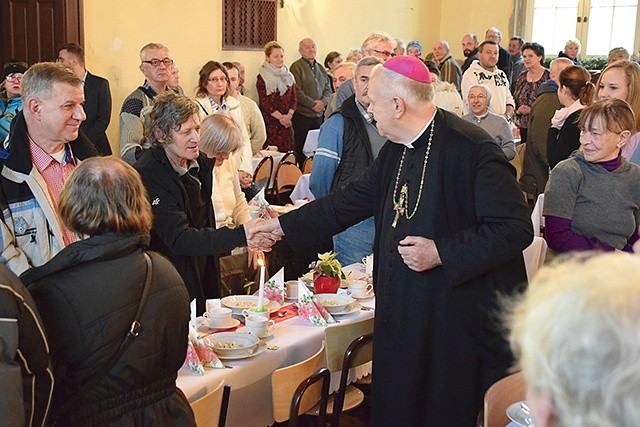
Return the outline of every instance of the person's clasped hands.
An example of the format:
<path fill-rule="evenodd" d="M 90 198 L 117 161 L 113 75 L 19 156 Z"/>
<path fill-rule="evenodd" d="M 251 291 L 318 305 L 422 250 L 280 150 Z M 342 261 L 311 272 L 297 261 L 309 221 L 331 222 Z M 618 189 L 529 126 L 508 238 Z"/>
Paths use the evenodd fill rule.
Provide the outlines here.
<path fill-rule="evenodd" d="M 244 224 L 244 228 L 248 247 L 259 249 L 263 251 L 269 251 L 272 246 L 284 236 L 284 233 L 277 218 L 266 220 L 259 218 L 250 221 Z"/>

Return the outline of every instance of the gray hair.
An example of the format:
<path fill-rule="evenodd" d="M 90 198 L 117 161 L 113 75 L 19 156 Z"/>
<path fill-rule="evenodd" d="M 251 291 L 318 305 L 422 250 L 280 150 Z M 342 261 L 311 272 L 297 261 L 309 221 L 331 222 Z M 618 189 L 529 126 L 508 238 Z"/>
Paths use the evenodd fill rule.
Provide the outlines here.
<path fill-rule="evenodd" d="M 77 76 L 70 68 L 60 63 L 48 62 L 42 62 L 31 66 L 24 74 L 22 80 L 22 99 L 23 109 L 27 111 L 27 104 L 30 99 L 37 98 L 47 99 L 51 94 L 54 83 L 61 83 L 77 87 L 82 87 L 82 79 Z"/>
<path fill-rule="evenodd" d="M 198 116 L 200 109 L 198 104 L 189 98 L 171 91 L 167 91 L 156 96 L 153 101 L 153 106 L 150 112 L 145 116 L 144 123 L 144 134 L 146 142 L 153 146 L 163 145 L 171 141 L 171 131 L 178 131 L 185 122 L 192 116 Z"/>
<path fill-rule="evenodd" d="M 617 254 L 584 254 L 541 269 L 531 283 L 523 300 L 515 305 L 508 317 L 511 344 L 517 354 L 530 391 L 534 394 L 548 395 L 556 418 L 556 426 L 614 426 L 633 425 L 640 417 L 640 312 L 640 257 Z"/>
<path fill-rule="evenodd" d="M 378 42 L 387 42 L 391 45 L 392 49 L 396 47 L 396 42 L 394 38 L 389 34 L 385 32 L 371 32 L 365 39 L 362 44 L 361 49 L 364 53 L 365 50 L 372 50 Z"/>
<path fill-rule="evenodd" d="M 242 144 L 242 137 L 240 129 L 232 117 L 227 112 L 217 112 L 206 117 L 201 124 L 201 132 L 199 145 L 202 152 L 211 158 L 213 154 L 220 153 L 234 153 Z"/>
<path fill-rule="evenodd" d="M 437 42 L 444 46 L 447 51 L 451 50 L 450 49 L 449 43 L 445 40 L 440 40 Z"/>
<path fill-rule="evenodd" d="M 143 59 L 143 55 L 147 50 L 158 49 L 168 49 L 167 47 L 159 43 L 153 42 L 151 42 L 142 47 L 140 51 L 140 56 L 141 62 Z"/>
<path fill-rule="evenodd" d="M 404 100 L 406 104 L 411 105 L 418 103 L 429 102 L 433 102 L 435 95 L 435 91 L 432 84 L 420 82 L 406 77 L 400 74 L 386 68 L 381 64 L 375 66 L 372 70 L 370 77 L 376 74 L 382 74 L 381 78 L 385 81 L 384 90 L 387 96 L 392 97 L 397 95 Z"/>
<path fill-rule="evenodd" d="M 487 98 L 487 104 L 489 104 L 491 100 L 492 96 L 492 94 L 491 90 L 487 85 L 483 84 L 475 84 L 468 89 L 470 90 L 466 93 L 468 98 L 468 94 L 472 89 L 477 88 L 479 88 L 483 90 Z"/>
<path fill-rule="evenodd" d="M 374 57 L 364 57 L 356 64 L 354 72 L 354 75 L 358 75 L 357 74 L 361 67 L 366 66 L 373 66 L 385 63 L 380 58 Z"/>

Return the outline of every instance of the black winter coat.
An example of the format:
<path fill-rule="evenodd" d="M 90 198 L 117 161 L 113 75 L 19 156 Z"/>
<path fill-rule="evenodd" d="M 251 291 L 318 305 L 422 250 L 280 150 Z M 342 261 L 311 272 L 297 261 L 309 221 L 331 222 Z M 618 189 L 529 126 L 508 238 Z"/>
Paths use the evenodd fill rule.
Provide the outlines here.
<path fill-rule="evenodd" d="M 140 320 L 140 335 L 129 344 L 122 356 L 106 375 L 97 375 L 112 362 L 136 314 L 144 285 L 146 266 L 143 251 L 150 241 L 147 233 L 127 234 L 106 233 L 73 243 L 44 265 L 26 272 L 22 276 L 41 314 L 49 340 L 55 383 L 51 419 L 65 426 L 113 425 L 124 426 L 195 426 L 193 414 L 184 395 L 175 385 L 178 370 L 184 362 L 188 340 L 189 300 L 183 281 L 168 260 L 152 252 L 153 276 L 150 293 Z M 60 409 L 82 386 L 98 377 L 102 378 L 89 390 L 85 390 L 68 412 L 60 415 Z"/>

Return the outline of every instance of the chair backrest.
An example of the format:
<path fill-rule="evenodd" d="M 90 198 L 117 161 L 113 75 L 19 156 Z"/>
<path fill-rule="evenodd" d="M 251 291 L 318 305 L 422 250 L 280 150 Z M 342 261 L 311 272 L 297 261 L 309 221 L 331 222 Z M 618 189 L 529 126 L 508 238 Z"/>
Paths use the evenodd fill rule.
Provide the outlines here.
<path fill-rule="evenodd" d="M 309 358 L 296 364 L 275 370 L 272 375 L 272 393 L 274 416 L 275 421 L 279 422 L 283 422 L 288 420 L 290 416 L 290 408 L 293 397 L 299 385 L 306 379 L 323 367 L 325 355 L 325 343 L 323 342 L 319 351 Z M 299 405 L 298 413 L 304 413 L 313 407 L 317 402 L 321 400 L 322 392 L 320 384 L 316 384 L 310 387 L 303 397 Z"/>
<path fill-rule="evenodd" d="M 259 189 L 268 189 L 273 170 L 273 166 L 274 162 L 273 157 L 267 156 L 260 161 L 254 172 L 253 178 L 253 182 L 257 187 Z"/>
<path fill-rule="evenodd" d="M 346 350 L 355 339 L 363 335 L 373 332 L 374 319 L 370 318 L 362 321 L 351 323 L 341 323 L 329 326 L 325 329 L 326 351 L 326 367 L 333 372 L 338 372 L 342 370 L 343 361 Z M 371 360 L 371 356 L 366 356 L 369 358 L 364 360 L 355 358 L 353 366 L 357 366 Z M 361 353 L 366 355 L 366 352 Z"/>
<path fill-rule="evenodd" d="M 296 156 L 294 151 L 290 151 L 286 152 L 282 158 L 281 158 L 279 163 L 288 162 L 293 163 L 295 164 L 297 160 L 296 161 Z"/>
<path fill-rule="evenodd" d="M 230 391 L 230 386 L 225 384 L 223 379 L 214 390 L 190 404 L 194 413 L 197 427 L 223 427 L 226 420 L 226 416 Z"/>
<path fill-rule="evenodd" d="M 502 379 L 493 384 L 486 392 L 484 398 L 484 427 L 502 427 L 509 423 L 510 421 L 506 414 L 507 407 L 513 403 L 524 400 L 526 391 L 526 383 L 522 372 L 518 372 Z"/>
<path fill-rule="evenodd" d="M 347 383 L 350 369 L 372 360 L 373 354 L 373 332 L 369 332 L 353 340 L 344 353 L 339 388 L 336 396 L 334 402 L 332 415 L 333 419 L 332 426 L 339 426 L 339 420 L 344 404 L 347 387 Z"/>
<path fill-rule="evenodd" d="M 283 193 L 291 192 L 299 180 L 302 173 L 295 163 L 287 162 L 281 162 L 278 166 L 276 171 L 273 189 L 274 190 L 275 200 L 280 204 L 284 204 Z"/>
<path fill-rule="evenodd" d="M 321 368 L 302 382 L 296 390 L 292 399 L 288 425 L 288 427 L 298 427 L 299 422 L 300 406 L 306 391 L 313 385 L 322 380 L 321 388 L 321 395 L 319 411 L 317 423 L 318 427 L 326 427 L 326 419 L 329 396 L 329 388 L 331 380 L 331 374 L 329 370 L 325 368 Z"/>
<path fill-rule="evenodd" d="M 312 168 L 313 160 L 314 156 L 308 156 L 303 163 L 302 169 L 302 173 L 305 174 L 309 174 L 312 172 Z"/>

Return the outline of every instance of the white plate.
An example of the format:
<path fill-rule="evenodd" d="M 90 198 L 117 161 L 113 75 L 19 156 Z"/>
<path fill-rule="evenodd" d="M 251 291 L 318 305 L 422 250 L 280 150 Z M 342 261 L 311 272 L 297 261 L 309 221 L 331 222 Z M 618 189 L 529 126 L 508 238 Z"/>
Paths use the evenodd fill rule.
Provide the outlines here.
<path fill-rule="evenodd" d="M 298 208 L 298 207 L 292 205 L 290 206 L 271 205 L 271 208 L 279 214 L 285 214 L 294 210 Z"/>
<path fill-rule="evenodd" d="M 248 358 L 253 357 L 262 353 L 267 349 L 267 345 L 265 342 L 261 342 L 259 346 L 253 353 L 249 353 L 249 352 L 239 355 L 233 356 L 224 356 L 218 355 L 219 359 L 224 360 L 239 360 Z"/>
<path fill-rule="evenodd" d="M 246 326 L 242 326 L 242 327 L 237 328 L 236 332 L 241 333 L 251 334 L 251 333 Z M 274 335 L 275 327 L 272 327 L 270 332 L 266 332 L 268 333 L 266 335 L 258 336 L 258 338 L 263 339 Z"/>
<path fill-rule="evenodd" d="M 233 309 L 233 314 L 241 315 L 243 310 L 252 308 L 257 307 L 258 301 L 258 295 L 234 295 L 232 296 L 228 296 L 221 299 L 221 304 L 226 307 Z M 269 311 L 270 314 L 278 310 L 281 306 L 276 302 L 265 299 L 266 307 Z"/>
<path fill-rule="evenodd" d="M 209 325 L 208 321 L 204 317 L 200 316 L 196 318 L 196 324 L 199 328 L 210 331 L 224 330 L 236 327 L 240 325 L 240 321 L 236 319 L 232 318 L 224 325 L 220 326 L 213 327 Z"/>
<path fill-rule="evenodd" d="M 512 404 L 507 408 L 506 413 L 509 418 L 510 419 L 520 426 L 527 427 L 534 425 L 531 420 L 530 415 L 522 408 L 521 403 L 523 402 L 517 402 Z"/>
<path fill-rule="evenodd" d="M 362 306 L 359 303 L 355 302 L 350 303 L 352 304 L 347 305 L 343 311 L 338 312 L 334 313 L 329 313 L 333 316 L 343 316 L 353 314 L 361 310 Z"/>
<path fill-rule="evenodd" d="M 259 339 L 256 337 L 251 335 L 234 332 L 219 332 L 210 335 L 204 338 L 205 343 L 220 357 L 233 357 L 255 352 L 259 344 Z M 233 344 L 233 347 L 225 346 L 227 347 L 216 346 L 215 343 L 222 344 Z"/>
<path fill-rule="evenodd" d="M 323 305 L 326 310 L 331 314 L 338 313 L 345 311 L 348 305 L 354 302 L 354 299 L 349 295 L 343 295 L 328 293 L 324 293 L 322 294 L 315 294 L 315 297 L 318 302 Z"/>

